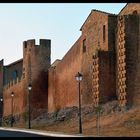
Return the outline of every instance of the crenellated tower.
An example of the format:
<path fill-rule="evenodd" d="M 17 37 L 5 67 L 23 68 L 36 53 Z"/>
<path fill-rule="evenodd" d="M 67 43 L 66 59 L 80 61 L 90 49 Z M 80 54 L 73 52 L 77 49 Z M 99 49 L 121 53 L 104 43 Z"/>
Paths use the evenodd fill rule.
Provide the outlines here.
<path fill-rule="evenodd" d="M 50 67 L 51 63 L 50 54 L 51 56 L 51 41 L 47 39 L 40 39 L 39 45 L 36 45 L 35 41 L 33 38 L 32 40 L 28 40 L 23 42 L 23 72 L 24 90 L 25 90 L 24 92 L 27 96 L 28 90 L 28 84 L 32 84 L 31 103 L 33 109 L 34 107 L 35 111 L 35 113 L 38 109 L 43 108 L 45 107 L 47 110 L 47 105 L 48 87 L 48 68 Z M 27 98 L 25 98 L 25 107 L 27 104 Z"/>
<path fill-rule="evenodd" d="M 51 61 L 50 57 L 51 51 L 51 41 L 46 39 L 40 39 L 40 44 L 38 45 L 35 44 L 35 40 L 33 38 L 32 40 L 28 40 L 23 42 L 23 78 L 24 76 L 27 81 L 27 82 L 31 82 L 37 78 L 40 73 L 40 72 L 45 71 L 43 72 L 47 72 L 47 71 L 50 66 Z"/>

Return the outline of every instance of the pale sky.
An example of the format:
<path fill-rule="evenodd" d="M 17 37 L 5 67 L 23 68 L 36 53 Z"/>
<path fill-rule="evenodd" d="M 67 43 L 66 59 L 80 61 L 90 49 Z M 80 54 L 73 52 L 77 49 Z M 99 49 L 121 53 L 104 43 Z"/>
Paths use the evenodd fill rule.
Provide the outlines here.
<path fill-rule="evenodd" d="M 92 9 L 96 9 L 115 14 L 118 14 L 122 8 L 127 4 L 125 3 L 26 3 L 7 3 L 9 4 L 0 3 L 0 60 L 4 58 L 4 65 L 6 65 L 23 58 L 23 49 L 22 45 L 24 41 L 31 39 L 35 39 L 37 45 L 40 39 L 51 39 L 51 64 L 57 59 L 62 59 L 63 57 L 77 40 L 80 37 L 81 33 L 80 29 L 83 24 L 90 13 Z"/>

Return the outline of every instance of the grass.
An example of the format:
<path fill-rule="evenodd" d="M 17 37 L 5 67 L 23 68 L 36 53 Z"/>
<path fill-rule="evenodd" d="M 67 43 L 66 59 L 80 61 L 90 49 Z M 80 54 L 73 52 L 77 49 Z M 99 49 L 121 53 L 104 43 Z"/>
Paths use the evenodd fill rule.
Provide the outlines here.
<path fill-rule="evenodd" d="M 102 114 L 100 120 L 100 134 L 101 136 L 105 136 L 122 137 L 120 136 L 129 137 L 139 137 L 140 135 L 140 106 L 133 108 L 125 112 L 115 112 L 107 114 Z M 32 123 L 32 129 L 44 130 L 48 131 L 59 132 L 70 134 L 78 134 L 79 132 L 79 123 L 78 118 L 73 118 L 75 119 L 70 119 L 62 121 L 57 121 L 53 123 L 49 123 L 49 124 L 44 121 L 45 122 L 40 122 Z M 92 113 L 90 114 L 89 114 L 82 116 L 82 122 L 83 134 L 86 135 L 97 135 L 96 120 L 96 115 Z M 18 125 L 14 127 L 28 128 L 27 127 L 27 126 L 23 125 Z"/>

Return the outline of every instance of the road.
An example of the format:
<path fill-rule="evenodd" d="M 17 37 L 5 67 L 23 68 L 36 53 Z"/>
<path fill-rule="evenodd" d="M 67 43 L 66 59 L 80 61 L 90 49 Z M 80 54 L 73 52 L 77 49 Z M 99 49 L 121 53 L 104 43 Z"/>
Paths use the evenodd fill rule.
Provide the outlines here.
<path fill-rule="evenodd" d="M 5 130 L 0 130 L 0 137 L 50 137 L 48 136 L 47 136 L 36 134 L 24 132 L 13 131 Z"/>

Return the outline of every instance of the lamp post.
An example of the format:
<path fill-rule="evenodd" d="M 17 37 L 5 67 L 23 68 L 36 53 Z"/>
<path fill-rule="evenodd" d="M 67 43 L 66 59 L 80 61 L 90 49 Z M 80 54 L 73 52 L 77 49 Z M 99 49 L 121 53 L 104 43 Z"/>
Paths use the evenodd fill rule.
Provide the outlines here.
<path fill-rule="evenodd" d="M 28 97 L 28 108 L 29 106 L 28 111 L 28 116 L 29 114 L 28 123 L 28 128 L 31 129 L 31 124 L 30 119 L 31 121 L 30 110 L 30 93 L 32 89 L 32 85 L 30 83 L 28 86 L 28 92 L 29 90 Z"/>
<path fill-rule="evenodd" d="M 3 119 L 3 98 L 1 96 L 0 100 L 1 104 L 1 117 L 0 115 L 1 119 L 1 123 L 0 121 L 1 124 L 0 124 L 2 127 Z"/>
<path fill-rule="evenodd" d="M 78 72 L 75 77 L 78 82 L 79 94 L 79 133 L 82 133 L 82 127 L 81 114 L 81 103 L 80 90 L 80 81 L 82 81 L 83 74 L 82 76 L 82 74 Z"/>
<path fill-rule="evenodd" d="M 13 104 L 14 92 L 12 92 L 11 95 L 11 127 L 13 127 Z"/>

